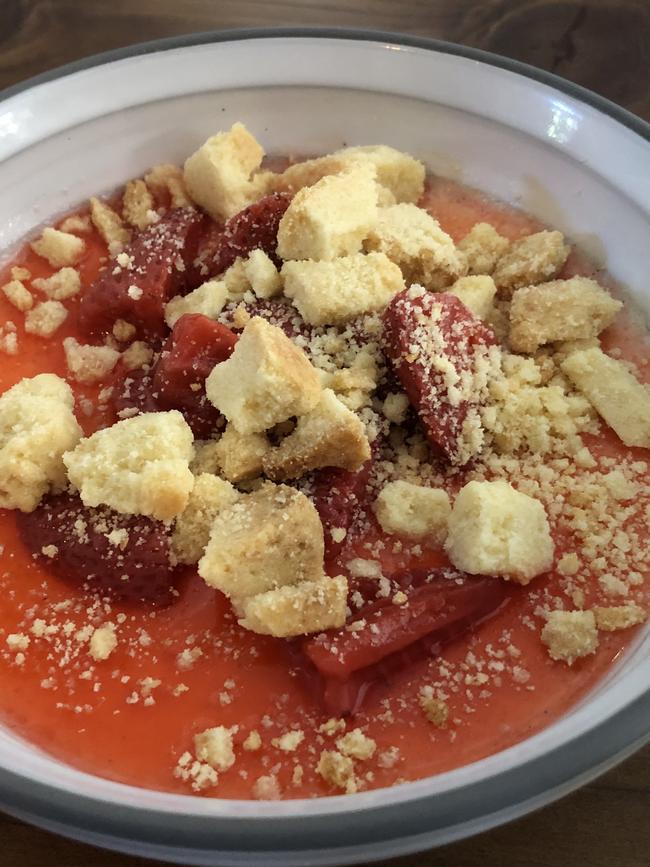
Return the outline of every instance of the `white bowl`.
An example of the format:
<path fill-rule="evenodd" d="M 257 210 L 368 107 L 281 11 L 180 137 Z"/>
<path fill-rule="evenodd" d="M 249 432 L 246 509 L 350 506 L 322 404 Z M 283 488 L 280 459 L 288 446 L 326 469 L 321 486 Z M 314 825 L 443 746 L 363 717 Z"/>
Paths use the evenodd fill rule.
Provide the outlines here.
<path fill-rule="evenodd" d="M 191 36 L 130 48 L 67 67 L 5 92 L 0 111 L 0 249 L 8 249 L 32 228 L 95 193 L 111 189 L 159 161 L 180 161 L 210 133 L 241 118 L 272 152 L 318 153 L 348 144 L 387 143 L 414 153 L 433 169 L 506 199 L 567 233 L 607 267 L 646 311 L 650 308 L 646 255 L 650 193 L 648 126 L 610 103 L 550 75 L 470 49 L 408 37 L 336 31 L 251 31 Z M 0 806 L 14 815 L 75 838 L 132 853 L 202 865 L 312 865 L 346 863 L 421 850 L 484 830 L 549 802 L 605 770 L 650 738 L 650 634 L 647 629 L 601 685 L 561 720 L 519 745 L 458 770 L 402 786 L 350 796 L 275 803 L 207 799 L 149 791 L 110 782 L 69 768 L 6 731 L 0 730 Z"/>

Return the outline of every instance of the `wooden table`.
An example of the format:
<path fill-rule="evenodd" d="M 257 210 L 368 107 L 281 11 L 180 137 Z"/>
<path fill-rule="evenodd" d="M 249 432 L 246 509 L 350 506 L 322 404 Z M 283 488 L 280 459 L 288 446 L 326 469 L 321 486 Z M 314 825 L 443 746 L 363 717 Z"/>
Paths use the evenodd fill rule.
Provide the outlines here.
<path fill-rule="evenodd" d="M 92 53 L 148 39 L 201 30 L 264 25 L 322 25 L 375 28 L 436 37 L 483 48 L 537 65 L 599 92 L 645 118 L 650 119 L 649 65 L 647 47 L 650 42 L 650 0 L 479 0 L 331 0 L 327 3 L 317 0 L 201 0 L 0 0 L 0 88 L 50 68 Z M 598 781 L 558 803 L 513 824 L 432 853 L 387 862 L 400 867 L 498 867 L 551 867 L 568 864 L 595 867 L 639 867 L 650 864 L 650 747 Z M 0 865 L 27 867 L 134 867 L 152 862 L 112 854 L 54 837 L 0 814 Z"/>

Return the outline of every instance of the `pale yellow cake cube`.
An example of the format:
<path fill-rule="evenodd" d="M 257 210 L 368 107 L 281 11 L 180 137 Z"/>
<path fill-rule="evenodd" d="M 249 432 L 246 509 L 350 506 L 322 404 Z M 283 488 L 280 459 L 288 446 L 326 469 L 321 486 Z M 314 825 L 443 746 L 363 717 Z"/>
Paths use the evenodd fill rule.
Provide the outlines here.
<path fill-rule="evenodd" d="M 347 598 L 348 588 L 347 579 L 343 576 L 332 577 L 324 575 L 318 579 L 304 581 L 295 585 L 285 586 L 252 596 L 239 605 L 240 625 L 253 632 L 278 638 L 289 638 L 340 627 L 345 623 L 347 611 Z"/>
<path fill-rule="evenodd" d="M 262 147 L 242 123 L 237 122 L 226 132 L 220 132 L 209 138 L 184 164 L 184 181 L 191 198 L 202 207 L 217 221 L 225 220 L 242 210 L 263 194 L 252 176 L 260 167 L 264 152 Z"/>
<path fill-rule="evenodd" d="M 63 457 L 71 483 L 78 489 L 83 503 L 91 507 L 107 505 L 121 513 L 147 516 L 167 521 L 177 516 L 186 508 L 194 482 L 189 463 L 193 456 L 193 434 L 179 411 L 145 413 L 119 422 L 84 439 L 72 450 L 65 453 Z"/>
<path fill-rule="evenodd" d="M 650 448 L 650 392 L 647 387 L 638 381 L 621 362 L 608 356 L 599 348 L 589 348 L 571 353 L 561 364 L 562 370 L 575 386 L 589 401 L 606 423 L 614 430 L 625 445 Z"/>
<path fill-rule="evenodd" d="M 321 389 L 318 374 L 302 350 L 293 344 L 281 329 L 258 317 L 253 317 L 245 327 L 231 357 L 215 366 L 206 381 L 206 395 L 215 407 L 220 410 L 239 432 L 245 434 L 262 432 L 287 419 L 309 412 L 320 399 Z"/>
<path fill-rule="evenodd" d="M 280 222 L 277 239 L 277 253 L 283 260 L 330 260 L 357 253 L 377 219 L 377 188 L 375 171 L 371 166 L 359 164 L 340 174 L 327 176 L 312 186 L 303 188 L 295 195 Z"/>
<path fill-rule="evenodd" d="M 483 320 L 488 319 L 494 308 L 493 302 L 496 295 L 496 286 L 492 278 L 486 275 L 461 277 L 457 280 L 446 291 L 458 297 L 473 314 Z"/>
<path fill-rule="evenodd" d="M 462 488 L 455 500 L 449 521 L 447 541 L 445 547 L 452 563 L 459 569 L 472 574 L 500 576 L 525 585 L 538 575 L 548 571 L 553 565 L 554 546 L 546 514 L 541 502 L 516 490 L 505 481 L 481 482 L 472 480 Z"/>
<path fill-rule="evenodd" d="M 400 268 L 407 286 L 416 283 L 430 290 L 438 291 L 448 286 L 466 272 L 466 263 L 463 256 L 459 254 L 451 237 L 441 229 L 439 223 L 427 211 L 412 204 L 403 203 L 380 209 L 377 221 L 364 244 L 365 250 L 383 253 Z"/>
<path fill-rule="evenodd" d="M 401 270 L 382 253 L 369 253 L 368 255 L 358 254 L 337 259 L 330 262 L 309 260 L 284 263 L 281 271 L 285 293 L 293 302 L 304 319 L 312 325 L 340 325 L 363 314 L 381 311 L 396 294 L 405 288 Z"/>
<path fill-rule="evenodd" d="M 62 454 L 76 445 L 83 435 L 74 415 L 74 396 L 68 384 L 56 375 L 47 373 L 21 380 L 0 396 L 0 507 L 30 512 L 34 510 L 45 493 L 51 488 L 62 488 L 67 478 Z"/>
<path fill-rule="evenodd" d="M 336 467 L 356 471 L 370 458 L 370 447 L 364 426 L 355 413 L 351 411 L 339 400 L 331 389 L 324 389 L 319 402 L 311 411 L 299 418 L 295 430 L 281 442 L 277 448 L 268 451 L 264 454 L 263 463 L 265 474 L 274 481 L 299 478 L 310 470 L 322 467 Z"/>
<path fill-rule="evenodd" d="M 202 473 L 195 477 L 194 485 L 186 508 L 176 519 L 172 536 L 172 550 L 178 562 L 185 564 L 196 564 L 203 555 L 210 536 L 210 532 L 216 516 L 239 498 L 240 494 L 229 482 L 210 473 Z"/>
<path fill-rule="evenodd" d="M 568 258 L 570 247 L 565 243 L 562 232 L 544 230 L 524 237 L 512 243 L 506 252 L 498 261 L 492 275 L 500 293 L 508 297 L 517 288 L 550 280 L 556 276 Z"/>
<path fill-rule="evenodd" d="M 474 225 L 468 234 L 463 237 L 457 246 L 466 258 L 469 275 L 491 275 L 500 259 L 506 252 L 510 244 L 509 240 L 498 233 L 496 229 L 489 223 L 482 222 Z"/>
<path fill-rule="evenodd" d="M 451 512 L 449 497 L 445 490 L 427 487 L 400 480 L 385 483 L 374 503 L 374 510 L 380 525 L 385 532 L 417 539 L 426 538 L 437 544 L 442 544 L 446 540 L 448 523 Z"/>
<path fill-rule="evenodd" d="M 233 504 L 219 513 L 213 523 L 209 542 L 198 567 L 199 573 L 209 586 L 220 590 L 232 599 L 241 600 L 285 586 L 320 579 L 323 573 L 324 545 L 323 528 L 317 512 L 310 499 L 293 488 L 268 483 L 254 493 L 243 495 Z"/>
<path fill-rule="evenodd" d="M 557 280 L 521 288 L 514 293 L 510 309 L 510 325 L 509 340 L 512 348 L 518 352 L 533 353 L 541 346 L 549 343 L 594 338 L 610 324 L 622 306 L 621 302 L 616 300 L 593 280 L 586 277 L 574 277 L 566 280 Z"/>

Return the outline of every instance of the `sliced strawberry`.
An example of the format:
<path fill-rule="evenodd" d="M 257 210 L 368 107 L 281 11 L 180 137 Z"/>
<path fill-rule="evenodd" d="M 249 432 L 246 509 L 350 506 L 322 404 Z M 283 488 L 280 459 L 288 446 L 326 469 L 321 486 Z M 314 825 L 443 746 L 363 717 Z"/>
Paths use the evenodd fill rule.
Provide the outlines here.
<path fill-rule="evenodd" d="M 124 372 L 121 378 L 117 379 L 113 391 L 112 404 L 117 414 L 122 418 L 145 412 L 158 412 L 160 408 L 153 394 L 152 371 L 143 368 Z"/>
<path fill-rule="evenodd" d="M 185 314 L 176 321 L 171 334 L 164 345 L 154 371 L 154 386 L 158 396 L 158 400 L 177 404 L 182 401 L 188 391 L 195 391 L 198 383 L 202 386 L 215 365 L 229 358 L 233 351 L 238 339 L 237 335 L 224 325 L 200 314 Z"/>
<path fill-rule="evenodd" d="M 323 526 L 325 541 L 325 562 L 332 562 L 350 542 L 354 526 L 364 514 L 368 505 L 369 495 L 369 483 L 374 463 L 378 454 L 379 446 L 375 441 L 372 448 L 372 457 L 356 472 L 335 468 L 321 468 L 313 473 L 310 488 L 310 495 L 319 514 Z M 345 531 L 339 540 L 341 530 Z"/>
<path fill-rule="evenodd" d="M 152 369 L 141 369 L 125 372 L 115 385 L 112 402 L 117 415 L 122 418 L 139 413 L 175 409 L 181 412 L 196 437 L 200 439 L 208 438 L 225 425 L 225 419 L 207 399 L 205 392 L 205 380 L 215 365 L 229 357 L 238 337 L 225 326 L 199 314 L 186 314 L 177 321 L 158 358 Z"/>
<path fill-rule="evenodd" d="M 85 588 L 104 597 L 166 605 L 173 601 L 175 575 L 170 556 L 171 551 L 169 529 L 165 524 L 145 517 L 122 515 L 106 507 L 88 509 L 77 495 L 62 494 L 46 497 L 35 511 L 28 513 L 17 512 L 17 523 L 22 540 L 42 566 L 63 580 Z"/>
<path fill-rule="evenodd" d="M 99 277 L 86 291 L 81 300 L 79 311 L 79 324 L 84 333 L 97 337 L 110 333 L 115 321 L 121 319 L 135 325 L 139 337 L 154 337 L 165 335 L 164 305 L 172 297 L 182 291 L 186 280 L 185 270 L 194 261 L 205 218 L 193 209 L 175 209 L 156 223 L 139 232 L 124 252 L 129 257 L 130 265 L 120 266 L 116 260 L 111 260 Z"/>
<path fill-rule="evenodd" d="M 453 464 L 462 466 L 474 455 L 480 440 L 480 422 L 477 409 L 481 401 L 481 368 L 486 366 L 489 347 L 496 344 L 496 339 L 491 329 L 480 320 L 455 296 L 448 293 L 417 293 L 408 288 L 394 297 L 384 312 L 384 348 L 413 406 L 417 412 L 430 442 Z"/>
<path fill-rule="evenodd" d="M 245 258 L 253 249 L 262 249 L 275 263 L 279 264 L 276 252 L 278 226 L 292 198 L 285 193 L 274 193 L 259 200 L 232 217 L 226 222 L 220 234 L 216 228 L 204 242 L 199 260 L 195 263 L 204 279 L 221 274 L 234 263 L 235 259 L 239 257 Z"/>
<path fill-rule="evenodd" d="M 177 409 L 182 412 L 197 438 L 208 438 L 223 422 L 221 414 L 207 399 L 205 392 L 205 381 L 215 365 L 230 357 L 237 341 L 237 335 L 224 325 L 199 314 L 186 314 L 175 323 L 172 333 L 165 344 L 153 371 L 152 386 L 156 402 L 161 409 Z"/>
<path fill-rule="evenodd" d="M 491 578 L 476 578 L 458 573 L 451 575 L 447 572 L 431 572 L 423 576 L 415 576 L 415 582 L 410 587 L 407 580 L 402 582 L 407 601 L 404 605 L 395 605 L 390 597 L 370 604 L 355 613 L 354 620 L 365 624 L 360 631 L 352 631 L 347 627 L 304 640 L 302 650 L 311 665 L 311 686 L 319 690 L 327 712 L 335 715 L 354 713 L 358 710 L 369 688 L 376 682 L 388 679 L 423 658 L 437 655 L 442 648 L 495 613 L 504 603 L 510 592 L 503 580 Z"/>
<path fill-rule="evenodd" d="M 186 272 L 187 281 L 185 288 L 187 292 L 196 288 L 204 282 L 219 273 L 215 271 L 215 258 L 219 249 L 221 248 L 224 231 L 224 225 L 206 217 L 198 244 L 195 258 L 188 266 Z"/>

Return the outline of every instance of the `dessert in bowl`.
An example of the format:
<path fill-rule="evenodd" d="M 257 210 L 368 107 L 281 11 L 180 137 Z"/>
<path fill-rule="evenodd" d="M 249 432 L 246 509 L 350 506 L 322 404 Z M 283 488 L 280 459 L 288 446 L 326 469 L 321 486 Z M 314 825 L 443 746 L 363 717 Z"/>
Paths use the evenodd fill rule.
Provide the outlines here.
<path fill-rule="evenodd" d="M 328 798 L 323 813 L 303 799 L 345 793 L 352 809 L 397 808 L 403 793 L 444 786 L 498 759 L 526 762 L 526 749 L 571 716 L 633 659 L 646 606 L 644 534 L 648 424 L 644 335 L 610 278 L 543 208 L 533 217 L 476 190 L 440 176 L 396 139 L 358 137 L 307 161 L 295 155 L 325 150 L 282 130 L 267 147 L 276 158 L 265 165 L 263 147 L 251 132 L 258 93 L 228 93 L 234 118 L 179 154 L 179 142 L 139 164 L 106 196 L 72 199 L 6 261 L 2 414 L 6 433 L 3 532 L 5 551 L 7 727 L 70 767 L 113 781 L 108 789 L 134 793 L 191 815 L 298 816 L 322 819 L 348 807 Z M 373 105 L 378 96 L 342 92 L 340 103 Z M 196 96 L 174 102 L 186 117 L 197 115 Z"/>

